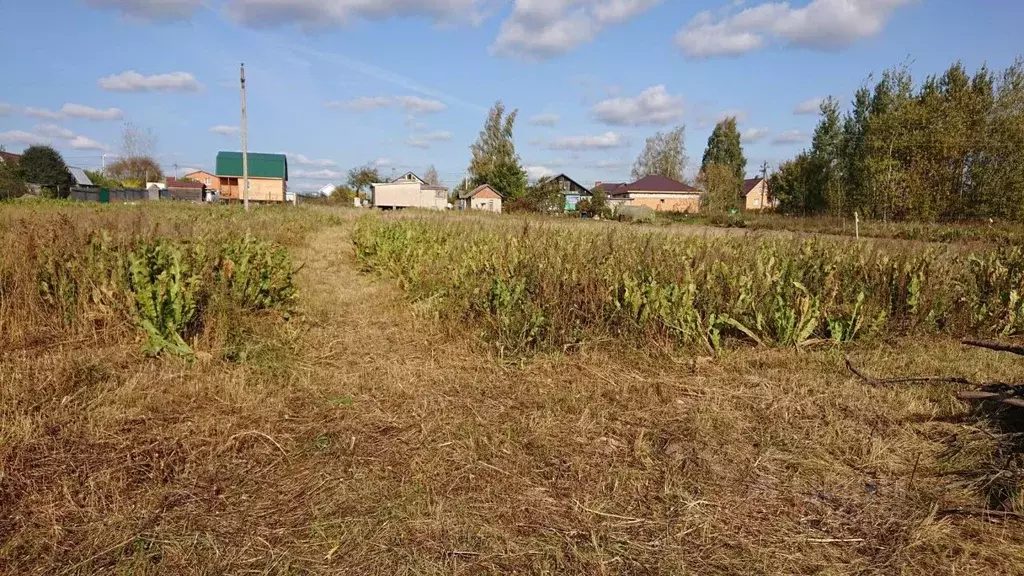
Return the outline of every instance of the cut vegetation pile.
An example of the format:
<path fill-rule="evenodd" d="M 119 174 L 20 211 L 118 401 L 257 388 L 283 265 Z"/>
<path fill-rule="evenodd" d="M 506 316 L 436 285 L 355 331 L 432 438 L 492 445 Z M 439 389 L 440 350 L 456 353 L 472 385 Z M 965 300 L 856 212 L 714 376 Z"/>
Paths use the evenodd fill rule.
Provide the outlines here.
<path fill-rule="evenodd" d="M 391 220 L 368 218 L 360 221 L 355 236 L 357 253 L 365 268 L 397 278 L 406 291 L 452 321 L 480 323 L 487 338 L 505 351 L 574 346 L 585 341 L 612 337 L 637 343 L 668 340 L 718 351 L 729 341 L 743 341 L 769 346 L 797 346 L 820 340 L 843 342 L 864 338 L 924 334 L 1012 336 L 1024 332 L 1024 252 L 1018 245 L 967 253 L 950 249 L 772 237 L 708 238 L 611 226 L 550 226 L 527 220 L 498 224 L 435 218 Z"/>

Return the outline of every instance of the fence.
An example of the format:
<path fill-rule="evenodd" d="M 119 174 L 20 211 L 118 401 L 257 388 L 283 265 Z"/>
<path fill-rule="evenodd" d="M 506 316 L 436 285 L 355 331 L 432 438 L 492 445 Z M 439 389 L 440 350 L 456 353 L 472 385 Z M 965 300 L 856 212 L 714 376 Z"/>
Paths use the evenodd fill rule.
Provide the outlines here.
<path fill-rule="evenodd" d="M 70 197 L 75 200 L 108 203 L 137 202 L 151 200 L 176 200 L 198 202 L 203 202 L 203 194 L 201 190 L 183 189 L 160 190 L 155 198 L 150 191 L 143 189 L 120 189 L 88 188 L 72 187 Z"/>

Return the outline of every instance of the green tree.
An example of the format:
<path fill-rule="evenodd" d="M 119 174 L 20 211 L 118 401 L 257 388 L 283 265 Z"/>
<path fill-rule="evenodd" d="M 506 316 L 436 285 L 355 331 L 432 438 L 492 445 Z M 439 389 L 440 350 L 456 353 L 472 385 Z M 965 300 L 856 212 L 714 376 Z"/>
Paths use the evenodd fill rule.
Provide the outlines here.
<path fill-rule="evenodd" d="M 23 175 L 18 163 L 0 161 L 0 200 L 10 198 L 16 198 L 28 193 L 28 188 Z"/>
<path fill-rule="evenodd" d="M 18 163 L 19 168 L 27 182 L 39 185 L 50 194 L 57 197 L 66 197 L 70 192 L 73 180 L 61 155 L 53 147 L 36 145 L 26 149 Z"/>
<path fill-rule="evenodd" d="M 107 176 L 129 188 L 143 188 L 146 182 L 160 181 L 165 178 L 160 164 L 153 157 L 144 156 L 122 158 L 108 165 L 105 172 Z"/>
<path fill-rule="evenodd" d="M 471 146 L 472 158 L 468 169 L 471 187 L 487 184 L 503 195 L 506 201 L 514 201 L 520 198 L 527 192 L 527 175 L 515 150 L 513 131 L 518 109 L 507 113 L 502 102 L 498 101 L 490 110 L 486 122 L 477 139 Z"/>
<path fill-rule="evenodd" d="M 783 213 L 799 215 L 808 215 L 810 211 L 808 207 L 808 190 L 811 177 L 811 158 L 806 152 L 802 152 L 794 159 L 782 163 L 774 174 L 768 179 L 772 197 L 778 201 L 778 210 Z"/>
<path fill-rule="evenodd" d="M 745 177 L 747 160 L 744 155 L 741 142 L 741 137 L 737 127 L 736 117 L 729 117 L 717 123 L 708 141 L 702 160 L 701 173 L 705 173 L 711 165 L 725 166 L 731 169 L 733 175 L 732 179 L 736 187 L 734 191 L 737 201 L 742 193 L 742 184 Z"/>
<path fill-rule="evenodd" d="M 509 204 L 509 211 L 558 212 L 564 210 L 564 198 L 559 184 L 549 177 L 543 177 L 533 184 L 528 186 L 525 191 L 520 197 L 512 199 Z"/>
<path fill-rule="evenodd" d="M 842 158 L 842 128 L 838 101 L 830 96 L 820 106 L 821 115 L 813 136 L 810 153 L 812 174 L 805 206 L 805 210 L 812 213 L 830 211 L 837 214 L 843 214 L 843 199 L 841 162 Z"/>
<path fill-rule="evenodd" d="M 354 200 L 358 194 L 356 190 L 348 186 L 336 186 L 329 197 L 332 202 L 336 202 L 348 205 L 352 205 Z"/>
<path fill-rule="evenodd" d="M 652 175 L 661 175 L 682 182 L 687 161 L 684 139 L 685 139 L 685 125 L 680 125 L 666 133 L 659 132 L 646 140 L 645 147 L 635 162 L 632 169 L 632 177 L 636 180 Z"/>
<path fill-rule="evenodd" d="M 122 183 L 127 187 L 136 188 L 143 188 L 146 182 L 160 181 L 164 179 L 164 173 L 156 157 L 157 138 L 152 129 L 144 129 L 131 122 L 126 122 L 122 129 L 121 140 L 121 154 L 118 160 L 107 166 L 105 171 L 108 176 Z"/>
<path fill-rule="evenodd" d="M 738 191 L 742 189 L 742 178 L 736 175 L 735 166 L 725 164 L 709 163 L 702 170 L 698 178 L 698 184 L 704 191 L 701 200 L 701 211 L 710 214 L 722 214 L 740 207 L 739 203 L 740 197 Z"/>
<path fill-rule="evenodd" d="M 602 188 L 595 188 L 592 192 L 592 196 L 590 199 L 590 208 L 592 214 L 604 218 L 611 216 L 611 210 L 608 203 L 607 193 Z"/>
<path fill-rule="evenodd" d="M 113 189 L 123 188 L 123 184 L 121 182 L 110 177 L 102 171 L 85 170 L 86 175 L 87 175 L 92 183 L 97 186 L 102 188 Z"/>
<path fill-rule="evenodd" d="M 362 193 L 367 192 L 371 184 L 380 183 L 383 181 L 377 167 L 372 163 L 368 163 L 362 166 L 353 168 L 348 171 L 347 185 L 358 193 Z"/>

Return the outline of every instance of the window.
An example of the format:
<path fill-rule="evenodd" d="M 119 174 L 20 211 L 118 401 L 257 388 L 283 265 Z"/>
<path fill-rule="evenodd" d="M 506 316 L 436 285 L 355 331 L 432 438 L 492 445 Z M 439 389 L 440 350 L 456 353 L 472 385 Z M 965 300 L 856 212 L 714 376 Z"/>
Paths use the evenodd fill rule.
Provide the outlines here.
<path fill-rule="evenodd" d="M 561 189 L 566 192 L 570 190 L 570 182 L 566 180 L 562 180 L 561 183 Z"/>
<path fill-rule="evenodd" d="M 753 201 L 753 207 L 757 208 L 758 207 L 760 206 L 760 199 L 756 198 Z"/>

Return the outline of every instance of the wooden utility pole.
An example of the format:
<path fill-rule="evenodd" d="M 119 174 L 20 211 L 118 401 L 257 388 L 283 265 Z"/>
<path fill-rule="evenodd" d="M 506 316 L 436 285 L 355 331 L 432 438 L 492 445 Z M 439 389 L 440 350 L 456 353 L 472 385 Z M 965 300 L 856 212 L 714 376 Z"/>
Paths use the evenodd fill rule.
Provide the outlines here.
<path fill-rule="evenodd" d="M 761 173 L 763 182 L 761 189 L 761 209 L 764 210 L 766 200 L 770 199 L 770 192 L 768 189 L 768 165 L 767 161 L 763 161 L 761 168 Z"/>
<path fill-rule="evenodd" d="M 240 79 L 241 85 L 241 125 L 242 147 L 243 188 L 243 201 L 245 210 L 249 211 L 249 186 L 248 169 L 247 146 L 247 119 L 246 96 L 246 89 L 244 69 L 244 62 L 241 65 L 241 75 Z"/>

